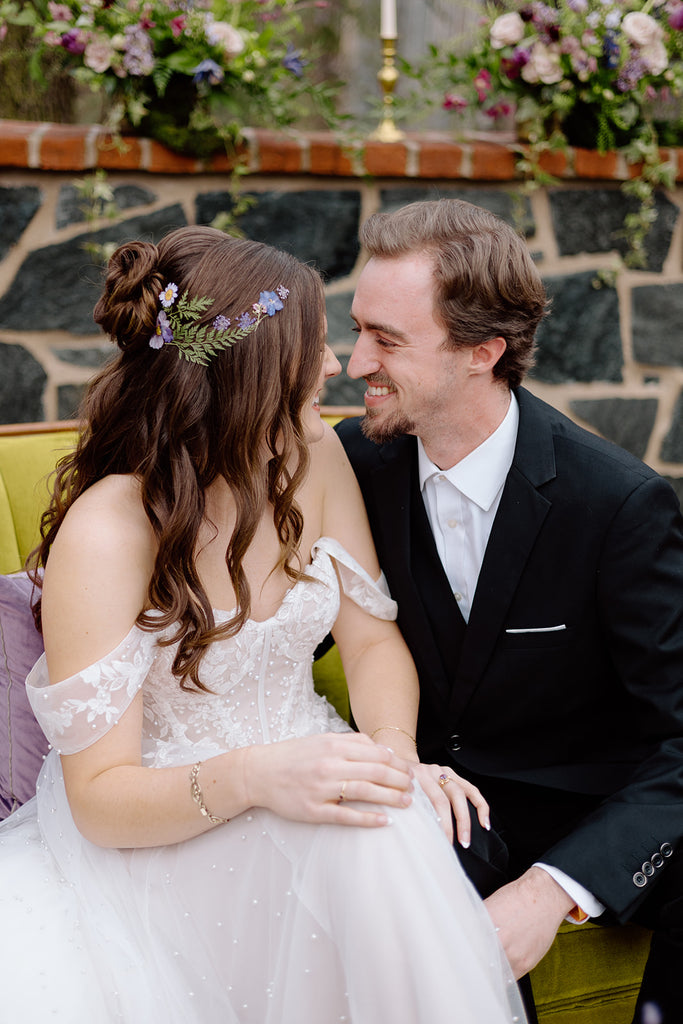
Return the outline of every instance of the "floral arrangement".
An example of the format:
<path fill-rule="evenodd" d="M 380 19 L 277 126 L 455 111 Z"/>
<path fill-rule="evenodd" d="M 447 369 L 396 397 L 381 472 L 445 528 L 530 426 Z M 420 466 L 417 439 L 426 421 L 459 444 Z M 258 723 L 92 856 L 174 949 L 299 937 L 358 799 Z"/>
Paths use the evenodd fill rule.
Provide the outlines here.
<path fill-rule="evenodd" d="M 485 20 L 478 41 L 464 57 L 433 53 L 449 81 L 443 101 L 445 107 L 460 110 L 473 104 L 490 118 L 513 113 L 518 123 L 559 127 L 570 143 L 606 150 L 625 144 L 643 132 L 648 133 L 656 116 L 657 102 L 683 96 L 683 0 L 560 0 L 553 6 L 538 0 L 518 4 L 512 0 L 504 12 Z"/>
<path fill-rule="evenodd" d="M 327 7 L 326 0 L 131 0 L 32 0 L 0 0 L 0 46 L 8 24 L 28 26 L 35 44 L 32 72 L 38 78 L 41 58 L 47 51 L 58 52 L 77 81 L 104 95 L 107 107 L 106 123 L 117 130 L 123 124 L 149 134 L 177 150 L 203 156 L 227 143 L 236 141 L 245 123 L 284 127 L 311 110 L 332 114 L 333 86 L 313 84 L 306 75 L 311 61 L 304 56 L 300 41 L 303 36 L 302 10 L 306 7 Z"/>
<path fill-rule="evenodd" d="M 518 168 L 529 178 L 544 181 L 538 158 L 543 149 L 573 145 L 605 151 L 619 148 L 629 161 L 644 168 L 625 188 L 641 205 L 626 225 L 633 251 L 631 261 L 636 265 L 643 262 L 642 242 L 654 216 L 653 188 L 673 184 L 673 171 L 660 158 L 659 145 L 683 145 L 683 0 L 554 0 L 500 0 L 479 23 L 475 36 L 460 47 L 431 47 L 428 59 L 415 67 L 404 62 L 403 71 L 421 83 L 429 82 L 444 108 L 458 113 L 464 125 L 514 123 L 518 139 L 529 144 L 519 157 Z M 666 120 L 667 106 L 674 115 Z"/>

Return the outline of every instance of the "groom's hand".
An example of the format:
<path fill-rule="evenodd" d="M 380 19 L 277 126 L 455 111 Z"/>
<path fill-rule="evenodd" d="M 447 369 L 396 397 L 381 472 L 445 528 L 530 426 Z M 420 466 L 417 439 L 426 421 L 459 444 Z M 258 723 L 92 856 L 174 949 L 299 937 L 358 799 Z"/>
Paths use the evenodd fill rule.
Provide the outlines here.
<path fill-rule="evenodd" d="M 543 957 L 550 947 L 561 923 L 574 904 L 573 900 L 546 871 L 538 867 L 531 867 L 518 879 L 500 888 L 485 900 L 485 905 L 497 929 L 499 937 L 515 977 L 520 978 L 534 967 Z"/>

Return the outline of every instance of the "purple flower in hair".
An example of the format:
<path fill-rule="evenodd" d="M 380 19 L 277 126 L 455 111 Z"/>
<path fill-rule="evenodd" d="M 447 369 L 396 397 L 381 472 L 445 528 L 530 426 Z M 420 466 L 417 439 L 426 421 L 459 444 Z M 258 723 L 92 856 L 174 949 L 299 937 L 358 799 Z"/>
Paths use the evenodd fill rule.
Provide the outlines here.
<path fill-rule="evenodd" d="M 231 322 L 230 318 L 220 314 L 214 320 L 212 325 L 215 330 L 221 332 L 227 331 L 230 326 Z"/>
<path fill-rule="evenodd" d="M 238 325 L 241 330 L 245 330 L 253 325 L 254 319 L 248 312 L 244 312 L 239 316 L 237 321 Z"/>
<path fill-rule="evenodd" d="M 171 343 L 174 337 L 167 315 L 163 309 L 158 314 L 156 324 L 155 332 L 149 340 L 149 345 L 154 349 L 160 349 L 165 344 Z"/>

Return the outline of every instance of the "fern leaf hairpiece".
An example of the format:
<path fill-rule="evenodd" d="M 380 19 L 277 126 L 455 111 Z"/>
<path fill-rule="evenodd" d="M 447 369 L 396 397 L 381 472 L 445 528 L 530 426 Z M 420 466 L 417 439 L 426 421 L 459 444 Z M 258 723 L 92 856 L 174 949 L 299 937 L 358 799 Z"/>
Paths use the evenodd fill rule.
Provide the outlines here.
<path fill-rule="evenodd" d="M 288 289 L 281 285 L 274 291 L 261 291 L 258 302 L 252 305 L 251 310 L 241 314 L 233 321 L 222 314 L 216 317 L 211 324 L 197 326 L 197 322 L 213 304 L 214 300 L 208 297 L 189 298 L 186 290 L 178 300 L 178 289 L 175 283 L 169 282 L 159 296 L 162 307 L 158 314 L 154 333 L 149 341 L 150 348 L 160 349 L 165 345 L 171 344 L 177 348 L 179 357 L 196 364 L 208 365 L 210 358 L 250 334 L 266 316 L 272 316 L 281 309 L 289 293 Z"/>

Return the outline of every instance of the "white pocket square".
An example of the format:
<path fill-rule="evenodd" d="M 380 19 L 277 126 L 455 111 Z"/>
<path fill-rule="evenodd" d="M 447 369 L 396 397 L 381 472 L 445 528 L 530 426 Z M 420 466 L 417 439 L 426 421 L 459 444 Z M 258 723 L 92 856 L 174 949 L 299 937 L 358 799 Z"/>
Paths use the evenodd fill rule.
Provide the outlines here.
<path fill-rule="evenodd" d="M 505 630 L 506 633 L 511 634 L 534 633 L 541 633 L 561 631 L 567 629 L 566 624 L 559 624 L 561 625 L 536 627 L 516 628 L 509 628 Z"/>

